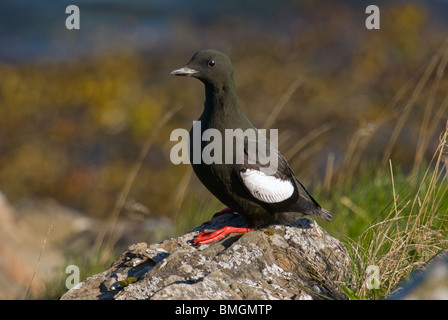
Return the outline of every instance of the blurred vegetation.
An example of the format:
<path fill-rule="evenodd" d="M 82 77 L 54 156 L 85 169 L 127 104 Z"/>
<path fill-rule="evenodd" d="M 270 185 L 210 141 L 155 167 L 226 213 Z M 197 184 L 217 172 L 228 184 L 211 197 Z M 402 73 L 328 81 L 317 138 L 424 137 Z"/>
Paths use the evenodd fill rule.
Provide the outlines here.
<path fill-rule="evenodd" d="M 381 30 L 368 31 L 364 27 L 364 12 L 343 3 L 306 1 L 296 5 L 301 18 L 291 19 L 292 12 L 280 12 L 291 20 L 289 29 L 281 35 L 243 27 L 223 19 L 204 28 L 203 22 L 176 21 L 175 46 L 161 51 L 131 47 L 66 61 L 16 64 L 0 60 L 0 189 L 13 203 L 29 196 L 50 197 L 93 216 L 109 218 L 133 167 L 141 165 L 126 198 L 148 207 L 150 216 L 166 216 L 177 220 L 176 233 L 183 233 L 209 219 L 222 205 L 199 184 L 189 165 L 172 165 L 169 158 L 171 131 L 176 128 L 189 128 L 202 111 L 203 89 L 200 82 L 169 77 L 170 71 L 185 64 L 195 51 L 211 45 L 227 53 L 234 63 L 240 105 L 255 125 L 261 127 L 270 116 L 273 121 L 271 127 L 279 129 L 279 149 L 285 155 L 296 174 L 308 187 L 323 206 L 334 213 L 335 223 L 329 224 L 319 221 L 331 233 L 342 239 L 355 239 L 393 203 L 388 159 L 395 165 L 395 189 L 416 191 L 416 184 L 430 162 L 448 118 L 446 93 L 448 85 L 445 69 L 447 54 L 446 31 L 431 16 L 423 3 L 391 3 L 381 5 Z M 180 107 L 166 124 L 151 136 L 158 121 L 167 113 Z M 140 152 L 150 138 L 151 146 L 142 162 L 138 164 Z M 288 100 L 275 111 L 274 107 L 286 94 Z M 288 90 L 298 79 L 305 79 L 288 94 Z"/>
<path fill-rule="evenodd" d="M 174 128 L 189 128 L 202 110 L 203 93 L 200 83 L 169 78 L 169 71 L 187 62 L 192 53 L 184 49 L 172 54 L 165 53 L 157 55 L 131 49 L 58 63 L 18 64 L 0 62 L 0 102 L 2 113 L 0 120 L 0 188 L 13 203 L 29 195 L 51 197 L 94 216 L 108 216 L 128 173 L 153 126 L 165 113 L 179 104 L 183 107 L 158 134 L 132 187 L 131 198 L 147 206 L 153 215 L 176 215 L 171 204 L 181 178 L 188 174 L 189 166 L 173 166 L 169 160 L 169 150 L 172 146 L 168 136 Z M 364 135 L 381 120 L 381 126 L 371 138 L 365 156 L 381 159 L 388 134 L 395 125 L 409 91 L 392 100 L 409 81 L 416 81 L 428 60 L 440 46 L 444 36 L 429 20 L 427 12 L 422 4 L 392 5 L 382 11 L 382 31 L 368 31 L 358 25 L 365 17 L 349 7 L 328 2 L 318 8 L 314 5 L 300 6 L 312 23 L 296 34 L 277 38 L 261 33 L 249 42 L 242 40 L 235 42 L 226 52 L 234 61 L 240 104 L 255 124 L 261 127 L 275 105 L 298 76 L 304 76 L 306 81 L 296 90 L 272 126 L 279 129 L 281 150 L 286 153 L 303 137 L 316 128 L 327 125 L 332 127 L 289 156 L 289 160 L 298 176 L 309 184 L 321 180 L 329 152 L 335 155 L 335 170 L 341 167 L 353 132 Z M 424 108 L 418 100 L 394 149 L 392 157 L 405 168 L 412 164 L 415 138 L 419 133 Z M 212 24 L 207 33 L 223 33 L 229 24 Z M 198 187 L 187 196 L 199 200 L 209 196 Z M 198 33 L 198 26 L 183 21 L 185 29 Z M 437 125 L 444 128 L 443 119 Z M 194 177 L 191 184 L 198 185 Z"/>

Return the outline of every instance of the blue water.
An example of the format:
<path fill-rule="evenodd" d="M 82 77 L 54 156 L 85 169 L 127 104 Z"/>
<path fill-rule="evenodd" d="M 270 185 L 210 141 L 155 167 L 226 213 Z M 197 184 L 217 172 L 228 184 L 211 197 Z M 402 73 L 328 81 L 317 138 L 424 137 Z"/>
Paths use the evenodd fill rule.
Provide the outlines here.
<path fill-rule="evenodd" d="M 264 22 L 268 22 L 273 12 L 285 6 L 287 2 L 281 3 L 262 1 L 217 1 L 145 0 L 120 1 L 116 0 L 86 0 L 82 1 L 50 0 L 28 1 L 0 1 L 0 59 L 17 61 L 28 60 L 60 60 L 90 53 L 100 47 L 116 48 L 132 46 L 139 48 L 152 47 L 161 48 L 172 45 L 180 22 L 187 21 L 192 24 L 206 28 L 211 23 L 221 23 L 225 20 L 236 23 L 252 24 L 258 26 L 263 26 Z M 68 16 L 65 12 L 66 7 L 71 4 L 75 4 L 80 8 L 81 26 L 80 30 L 66 30 L 65 21 Z"/>
<path fill-rule="evenodd" d="M 220 1 L 198 0 L 130 0 L 126 1 L 112 0 L 41 0 L 37 1 L 29 0 L 0 0 L 0 59 L 10 61 L 51 60 L 64 60 L 105 50 L 115 50 L 132 46 L 138 49 L 147 49 L 162 52 L 178 45 L 186 46 L 190 42 L 200 44 L 213 44 L 223 42 L 230 42 L 236 37 L 252 37 L 261 34 L 274 37 L 291 32 L 291 26 L 295 25 L 294 32 L 300 32 L 300 27 L 309 22 L 301 9 L 305 4 L 319 6 L 319 1 L 270 1 L 248 0 L 242 1 L 234 0 Z M 71 4 L 76 4 L 81 10 L 81 30 L 66 30 L 65 21 L 68 16 L 64 9 Z M 448 20 L 448 1 L 433 1 L 422 1 L 431 8 L 431 19 Z M 385 1 L 372 1 L 346 0 L 341 2 L 359 8 L 361 20 L 364 15 L 363 9 L 371 2 L 379 4 Z M 206 33 L 210 26 L 222 24 L 224 30 L 216 35 Z M 238 25 L 238 33 L 225 35 L 226 26 Z M 200 32 L 188 33 L 192 30 L 181 30 L 186 26 L 193 26 Z"/>

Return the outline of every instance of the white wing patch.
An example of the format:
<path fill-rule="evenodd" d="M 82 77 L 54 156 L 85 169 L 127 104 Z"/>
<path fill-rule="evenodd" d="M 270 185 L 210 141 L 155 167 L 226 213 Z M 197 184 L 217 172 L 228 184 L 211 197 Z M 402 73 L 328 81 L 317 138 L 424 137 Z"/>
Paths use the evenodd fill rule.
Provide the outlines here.
<path fill-rule="evenodd" d="M 290 181 L 286 180 L 282 180 L 273 176 L 267 175 L 260 171 L 251 169 L 248 169 L 240 172 L 240 175 L 244 184 L 249 191 L 251 195 L 260 200 L 267 203 L 276 203 L 281 202 L 291 197 L 294 191 L 294 186 Z"/>

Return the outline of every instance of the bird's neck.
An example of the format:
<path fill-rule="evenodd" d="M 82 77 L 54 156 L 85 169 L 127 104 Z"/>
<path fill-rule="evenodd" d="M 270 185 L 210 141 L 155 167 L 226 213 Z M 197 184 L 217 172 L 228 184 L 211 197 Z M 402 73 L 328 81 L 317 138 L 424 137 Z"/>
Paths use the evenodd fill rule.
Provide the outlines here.
<path fill-rule="evenodd" d="M 200 118 L 201 121 L 204 121 L 206 128 L 215 128 L 219 130 L 234 128 L 240 128 L 244 129 L 253 127 L 239 106 L 234 85 L 230 87 L 221 86 L 205 86 L 206 99 L 204 106 L 204 110 Z"/>
<path fill-rule="evenodd" d="M 205 107 L 204 112 L 212 112 L 212 108 L 215 111 L 226 111 L 226 109 L 233 108 L 238 105 L 236 92 L 233 83 L 228 85 L 218 86 L 205 85 Z"/>

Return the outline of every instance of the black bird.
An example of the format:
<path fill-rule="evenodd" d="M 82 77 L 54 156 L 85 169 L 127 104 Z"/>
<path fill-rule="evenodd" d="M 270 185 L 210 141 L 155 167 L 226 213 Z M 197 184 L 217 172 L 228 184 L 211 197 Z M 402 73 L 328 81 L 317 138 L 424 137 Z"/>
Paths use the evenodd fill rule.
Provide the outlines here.
<path fill-rule="evenodd" d="M 273 224 L 282 224 L 289 223 L 305 215 L 315 216 L 331 222 L 331 214 L 320 206 L 296 177 L 285 159 L 263 134 L 254 127 L 240 108 L 237 99 L 234 77 L 233 67 L 228 57 L 219 51 L 213 50 L 203 50 L 196 53 L 185 66 L 171 72 L 171 75 L 195 77 L 203 82 L 205 86 L 205 98 L 204 109 L 199 119 L 201 126 L 201 137 L 206 129 L 217 129 L 224 138 L 226 129 L 249 129 L 255 132 L 255 141 L 249 137 L 241 137 L 244 148 L 244 161 L 237 161 L 235 146 L 231 164 L 224 161 L 207 164 L 203 161 L 194 164 L 193 157 L 194 150 L 202 150 L 211 142 L 193 140 L 193 127 L 190 133 L 190 158 L 195 174 L 211 193 L 227 206 L 222 212 L 237 212 L 243 216 L 248 224 L 248 228 L 240 228 L 228 227 L 212 232 L 199 234 L 194 243 L 201 244 L 211 242 L 233 232 L 249 232 L 251 228 L 267 226 Z M 267 155 L 251 154 L 251 143 L 263 141 L 266 148 L 266 154 L 276 154 L 276 168 L 272 169 L 266 163 Z M 229 143 L 238 145 L 237 141 L 229 141 L 225 140 L 226 148 Z M 195 143 L 200 143 L 200 148 L 194 149 Z"/>

